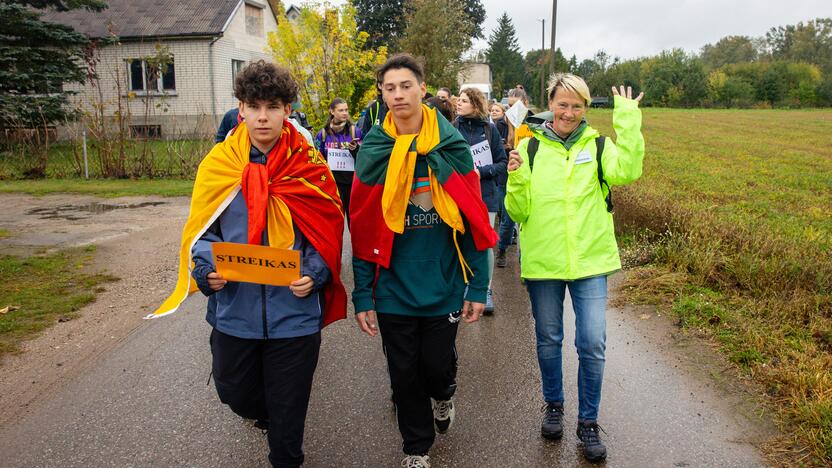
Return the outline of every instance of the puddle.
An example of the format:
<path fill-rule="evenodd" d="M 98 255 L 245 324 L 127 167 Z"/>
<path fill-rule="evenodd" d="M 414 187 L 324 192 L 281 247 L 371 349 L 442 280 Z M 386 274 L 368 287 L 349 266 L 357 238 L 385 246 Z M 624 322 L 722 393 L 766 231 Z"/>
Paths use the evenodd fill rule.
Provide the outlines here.
<path fill-rule="evenodd" d="M 93 215 L 121 209 L 133 209 L 166 204 L 166 202 L 158 201 L 150 202 L 114 204 L 94 202 L 78 205 L 68 204 L 52 207 L 36 208 L 28 210 L 25 214 L 37 216 L 41 219 L 60 219 L 72 221 L 85 219 Z"/>

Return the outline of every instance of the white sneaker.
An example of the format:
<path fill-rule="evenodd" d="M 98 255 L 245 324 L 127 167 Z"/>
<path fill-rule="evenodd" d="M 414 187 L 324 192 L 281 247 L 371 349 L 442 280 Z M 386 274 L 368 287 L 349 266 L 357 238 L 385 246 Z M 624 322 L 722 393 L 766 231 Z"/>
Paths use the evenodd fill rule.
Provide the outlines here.
<path fill-rule="evenodd" d="M 429 456 L 425 455 L 408 455 L 402 460 L 401 465 L 402 468 L 430 468 Z"/>
<path fill-rule="evenodd" d="M 455 414 L 454 404 L 452 399 L 446 400 L 436 400 L 431 398 L 434 420 L 434 426 L 437 433 L 443 434 L 447 432 L 451 427 L 453 425 Z"/>

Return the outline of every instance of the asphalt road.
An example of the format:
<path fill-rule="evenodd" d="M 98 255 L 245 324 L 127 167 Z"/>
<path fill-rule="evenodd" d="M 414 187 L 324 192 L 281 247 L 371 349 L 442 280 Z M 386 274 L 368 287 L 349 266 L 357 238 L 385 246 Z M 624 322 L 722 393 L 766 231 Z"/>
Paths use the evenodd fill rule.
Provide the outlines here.
<path fill-rule="evenodd" d="M 237 417 L 219 402 L 212 384 L 207 385 L 211 360 L 208 345 L 209 326 L 204 322 L 205 299 L 197 294 L 186 302 L 180 313 L 145 323 L 88 368 L 45 397 L 18 420 L 0 428 L 0 465 L 8 467 L 52 466 L 71 467 L 140 466 L 266 466 L 266 438 L 248 422 Z M 609 453 L 607 466 L 685 467 L 690 466 L 760 466 L 766 464 L 754 443 L 760 440 L 758 425 L 738 410 L 737 401 L 691 365 L 701 350 L 670 339 L 671 328 L 663 318 L 630 310 L 609 310 L 607 362 L 600 419 Z M 567 431 L 561 442 L 545 441 L 538 435 L 542 401 L 528 298 L 517 278 L 516 257 L 512 251 L 509 268 L 497 270 L 495 281 L 496 314 L 472 325 L 461 325 L 458 343 L 460 359 L 457 419 L 450 433 L 438 437 L 430 456 L 434 467 L 504 467 L 581 466 L 573 425 L 577 418 L 576 389 L 577 360 L 570 326 L 564 345 Z M 393 414 L 380 339 L 363 336 L 351 318 L 326 328 L 306 428 L 305 448 L 308 467 L 391 467 L 399 465 L 401 442 Z M 564 320 L 574 322 L 570 308 Z"/>

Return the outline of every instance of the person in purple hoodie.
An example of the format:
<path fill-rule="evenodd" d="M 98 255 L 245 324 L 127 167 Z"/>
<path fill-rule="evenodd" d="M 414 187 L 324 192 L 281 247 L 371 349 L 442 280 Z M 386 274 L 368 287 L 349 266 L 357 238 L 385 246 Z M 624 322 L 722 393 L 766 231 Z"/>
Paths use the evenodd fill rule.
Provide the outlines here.
<path fill-rule="evenodd" d="M 335 98 L 329 106 L 329 116 L 324 126 L 315 137 L 315 144 L 322 155 L 327 161 L 333 173 L 347 218 L 349 224 L 349 215 L 350 195 L 354 173 L 355 159 L 363 136 L 361 131 L 350 119 L 348 105 L 343 98 Z"/>

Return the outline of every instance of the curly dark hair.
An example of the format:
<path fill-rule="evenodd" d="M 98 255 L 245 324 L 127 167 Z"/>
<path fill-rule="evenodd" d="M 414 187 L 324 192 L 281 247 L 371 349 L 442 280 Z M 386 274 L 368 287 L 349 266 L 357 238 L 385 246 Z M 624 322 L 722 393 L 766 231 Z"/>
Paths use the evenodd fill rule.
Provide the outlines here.
<path fill-rule="evenodd" d="M 399 53 L 388 58 L 386 62 L 379 67 L 376 72 L 376 81 L 379 86 L 383 83 L 385 74 L 390 70 L 407 68 L 416 76 L 418 82 L 420 83 L 424 82 L 425 76 L 424 68 L 421 62 L 411 54 L 407 53 Z"/>
<path fill-rule="evenodd" d="M 278 101 L 282 104 L 290 104 L 296 100 L 298 93 L 298 84 L 292 77 L 288 69 L 262 60 L 248 64 L 237 76 L 234 83 L 234 94 L 237 99 L 247 104 L 252 104 L 258 101 Z"/>

